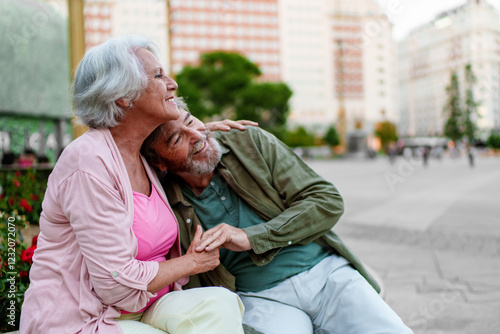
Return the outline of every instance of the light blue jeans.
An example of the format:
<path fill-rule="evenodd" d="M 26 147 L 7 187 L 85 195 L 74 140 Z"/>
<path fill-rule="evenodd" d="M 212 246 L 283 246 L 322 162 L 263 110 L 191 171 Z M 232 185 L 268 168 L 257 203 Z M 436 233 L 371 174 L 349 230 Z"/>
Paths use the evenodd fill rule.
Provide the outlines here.
<path fill-rule="evenodd" d="M 312 268 L 283 281 L 275 287 L 256 293 L 238 293 L 245 307 L 243 323 L 267 334 L 305 334 L 309 333 L 322 334 L 330 333 L 347 334 L 408 334 L 412 332 L 360 274 L 342 257 L 335 255 L 331 255 Z"/>

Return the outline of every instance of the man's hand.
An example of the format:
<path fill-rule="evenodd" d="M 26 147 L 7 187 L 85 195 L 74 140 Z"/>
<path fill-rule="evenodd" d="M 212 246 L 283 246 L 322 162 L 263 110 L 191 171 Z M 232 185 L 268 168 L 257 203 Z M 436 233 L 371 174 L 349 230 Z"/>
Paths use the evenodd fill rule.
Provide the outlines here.
<path fill-rule="evenodd" d="M 243 230 L 223 223 L 203 233 L 200 244 L 194 249 L 198 252 L 206 251 L 209 252 L 221 247 L 234 251 L 246 251 L 252 249 L 249 238 Z"/>
<path fill-rule="evenodd" d="M 227 120 L 207 123 L 205 125 L 206 128 L 211 131 L 229 131 L 232 129 L 246 130 L 246 125 L 253 126 L 258 126 L 258 123 L 252 121 L 244 120 L 234 121 L 226 119 Z"/>

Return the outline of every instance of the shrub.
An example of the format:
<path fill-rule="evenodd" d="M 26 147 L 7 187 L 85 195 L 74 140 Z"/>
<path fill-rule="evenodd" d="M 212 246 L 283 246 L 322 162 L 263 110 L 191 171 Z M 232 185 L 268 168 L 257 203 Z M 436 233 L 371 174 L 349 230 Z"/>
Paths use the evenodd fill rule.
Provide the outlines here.
<path fill-rule="evenodd" d="M 3 170 L 0 174 L 0 257 L 1 270 L 0 283 L 0 316 L 2 320 L 0 324 L 0 332 L 5 332 L 17 330 L 19 326 L 19 318 L 25 292 L 29 285 L 29 272 L 31 267 L 33 253 L 36 247 L 38 237 L 34 237 L 29 248 L 20 232 L 31 224 L 38 224 L 43 196 L 46 186 L 46 178 L 42 175 L 37 175 L 36 171 L 30 170 L 19 171 Z"/>
<path fill-rule="evenodd" d="M 38 224 L 41 210 L 41 205 L 46 186 L 46 179 L 37 175 L 36 171 L 28 169 L 23 171 L 4 171 L 0 172 L 0 210 L 6 212 L 11 212 L 15 209 L 21 215 L 25 216 L 27 221 L 32 224 Z"/>
<path fill-rule="evenodd" d="M 19 321 L 24 295 L 29 285 L 29 273 L 32 262 L 33 254 L 37 244 L 37 236 L 33 237 L 31 247 L 27 246 L 22 237 L 21 231 L 26 228 L 29 224 L 24 215 L 20 215 L 16 209 L 10 212 L 0 211 L 0 261 L 1 265 L 0 288 L 0 316 L 3 321 L 0 324 L 0 332 L 16 331 L 19 327 Z"/>

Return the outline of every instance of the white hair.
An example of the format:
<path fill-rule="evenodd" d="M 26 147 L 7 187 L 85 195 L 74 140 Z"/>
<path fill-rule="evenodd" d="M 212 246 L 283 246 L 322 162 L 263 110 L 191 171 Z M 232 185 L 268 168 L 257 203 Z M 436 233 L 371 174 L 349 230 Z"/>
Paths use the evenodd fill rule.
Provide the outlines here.
<path fill-rule="evenodd" d="M 150 40 L 140 36 L 129 35 L 116 39 L 111 39 L 100 45 L 93 48 L 86 53 L 78 67 L 73 85 L 73 106 L 75 115 L 79 117 L 81 123 L 94 128 L 110 128 L 118 125 L 127 110 L 119 107 L 115 102 L 120 98 L 131 103 L 141 95 L 148 85 L 148 81 L 143 62 L 136 56 L 135 51 L 140 48 L 146 49 L 154 54 L 158 58 L 158 47 Z"/>

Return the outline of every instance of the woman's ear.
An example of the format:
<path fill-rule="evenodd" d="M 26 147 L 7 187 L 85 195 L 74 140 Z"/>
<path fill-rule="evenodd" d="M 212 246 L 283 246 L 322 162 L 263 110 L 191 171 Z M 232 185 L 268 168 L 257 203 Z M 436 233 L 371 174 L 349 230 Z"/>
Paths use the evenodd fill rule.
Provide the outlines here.
<path fill-rule="evenodd" d="M 116 105 L 122 109 L 129 109 L 132 103 L 129 101 L 127 101 L 122 98 L 119 99 L 115 101 Z"/>

